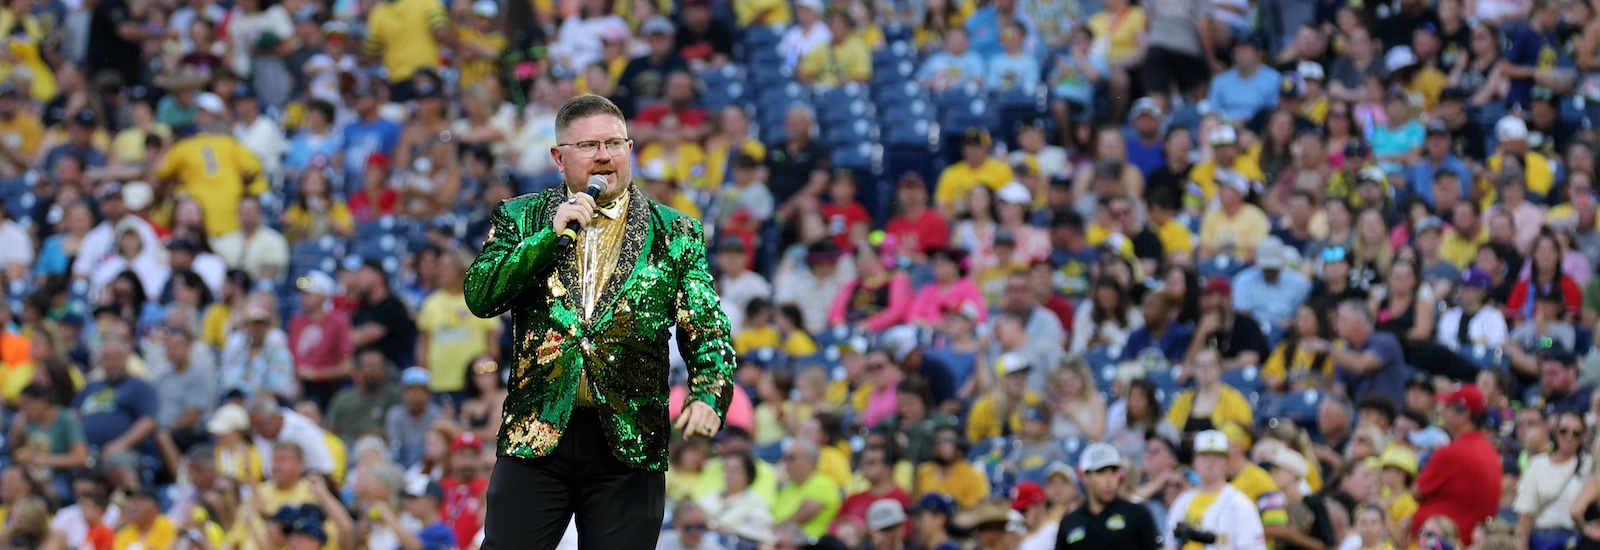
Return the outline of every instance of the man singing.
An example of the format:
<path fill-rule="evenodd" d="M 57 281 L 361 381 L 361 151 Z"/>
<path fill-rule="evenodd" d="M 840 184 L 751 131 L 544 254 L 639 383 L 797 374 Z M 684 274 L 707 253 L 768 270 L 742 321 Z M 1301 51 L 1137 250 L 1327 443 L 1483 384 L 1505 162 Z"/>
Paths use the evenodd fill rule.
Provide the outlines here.
<path fill-rule="evenodd" d="M 556 547 L 574 513 L 581 549 L 655 548 L 663 520 L 668 437 L 677 428 L 686 436 L 712 436 L 720 427 L 732 397 L 731 373 L 735 360 L 727 323 L 709 273 L 701 223 L 645 197 L 631 180 L 631 142 L 619 107 L 603 97 L 585 94 L 563 104 L 556 116 L 557 145 L 549 151 L 564 176 L 565 187 L 503 201 L 494 211 L 484 249 L 464 279 L 466 302 L 475 315 L 489 317 L 512 311 L 515 359 L 497 449 L 499 458 L 488 486 L 484 549 L 548 549 Z M 689 398 L 675 425 L 668 426 L 669 327 L 673 326 L 689 370 Z M 590 177 L 603 176 L 607 185 L 596 199 L 583 193 Z M 570 222 L 581 227 L 570 250 L 559 243 Z"/>

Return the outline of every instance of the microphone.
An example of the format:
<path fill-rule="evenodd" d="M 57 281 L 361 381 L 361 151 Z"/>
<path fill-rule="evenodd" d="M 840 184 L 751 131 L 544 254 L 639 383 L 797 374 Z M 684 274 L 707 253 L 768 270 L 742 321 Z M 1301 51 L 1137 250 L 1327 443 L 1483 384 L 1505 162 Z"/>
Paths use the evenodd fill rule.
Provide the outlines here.
<path fill-rule="evenodd" d="M 588 182 L 588 186 L 584 192 L 593 199 L 598 199 L 600 195 L 604 193 L 608 186 L 608 182 L 604 176 L 599 174 L 590 176 Z M 576 220 L 568 221 L 567 227 L 564 228 L 558 241 L 558 245 L 562 248 L 571 248 L 575 241 L 578 229 L 581 227 Z"/>

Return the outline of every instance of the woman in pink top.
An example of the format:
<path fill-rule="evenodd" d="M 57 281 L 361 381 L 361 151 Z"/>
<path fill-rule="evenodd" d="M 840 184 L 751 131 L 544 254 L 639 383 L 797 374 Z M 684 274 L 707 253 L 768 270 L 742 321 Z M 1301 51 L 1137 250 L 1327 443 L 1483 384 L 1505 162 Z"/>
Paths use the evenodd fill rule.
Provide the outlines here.
<path fill-rule="evenodd" d="M 862 426 L 876 427 L 882 420 L 895 417 L 898 413 L 898 386 L 904 376 L 899 365 L 894 362 L 886 350 L 876 349 L 867 354 L 867 370 L 872 379 L 872 390 L 869 396 L 867 405 L 862 414 Z"/>
<path fill-rule="evenodd" d="M 967 275 L 967 271 L 963 265 L 966 258 L 962 251 L 945 248 L 928 250 L 935 281 L 926 285 L 917 293 L 908 316 L 908 322 L 924 326 L 935 326 L 944 319 L 944 311 L 962 311 L 970 304 L 970 310 L 976 313 L 976 321 L 983 322 L 987 320 L 987 313 L 981 293 L 976 285 Z"/>
<path fill-rule="evenodd" d="M 857 278 L 844 286 L 835 298 L 829 316 L 829 325 L 834 327 L 846 325 L 874 333 L 881 332 L 891 327 L 905 323 L 913 300 L 913 292 L 908 276 L 890 267 L 893 256 L 884 257 L 878 247 L 862 244 L 856 250 Z"/>

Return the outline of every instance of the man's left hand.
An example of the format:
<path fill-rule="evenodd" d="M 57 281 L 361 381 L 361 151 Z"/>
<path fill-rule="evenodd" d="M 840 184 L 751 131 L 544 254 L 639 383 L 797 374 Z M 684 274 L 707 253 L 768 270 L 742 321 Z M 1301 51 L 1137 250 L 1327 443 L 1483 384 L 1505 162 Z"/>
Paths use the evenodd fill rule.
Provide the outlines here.
<path fill-rule="evenodd" d="M 711 406 L 701 401 L 692 401 L 686 404 L 675 425 L 675 429 L 681 430 L 686 440 L 695 435 L 701 435 L 705 437 L 711 437 L 719 431 L 721 426 L 721 420 Z"/>

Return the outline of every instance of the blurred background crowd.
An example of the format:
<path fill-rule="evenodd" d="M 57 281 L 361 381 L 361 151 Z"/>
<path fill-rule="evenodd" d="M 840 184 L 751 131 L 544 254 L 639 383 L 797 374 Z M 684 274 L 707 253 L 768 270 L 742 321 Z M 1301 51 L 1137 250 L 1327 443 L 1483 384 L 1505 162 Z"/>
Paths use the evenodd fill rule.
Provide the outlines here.
<path fill-rule="evenodd" d="M 1592 341 L 1600 310 L 1600 198 L 1595 188 L 1600 92 L 1600 18 L 1587 0 L 333 0 L 4 0 L 0 11 L 0 261 L 0 394 L 5 432 L 0 488 L 0 545 L 9 548 L 476 548 L 510 361 L 508 321 L 473 318 L 460 285 L 498 201 L 559 183 L 551 158 L 556 107 L 580 92 L 609 96 L 628 114 L 635 180 L 649 197 L 701 219 L 739 357 L 733 408 L 717 438 L 674 441 L 662 548 L 1056 548 L 1060 519 L 1085 501 L 1081 465 L 1122 467 L 1124 497 L 1151 510 L 1170 548 L 1200 549 L 1190 536 L 1258 526 L 1271 548 L 1591 548 L 1600 546 L 1600 481 L 1593 467 L 1600 360 Z M 1249 513 L 1206 513 L 1227 481 L 1254 506 Z"/>

